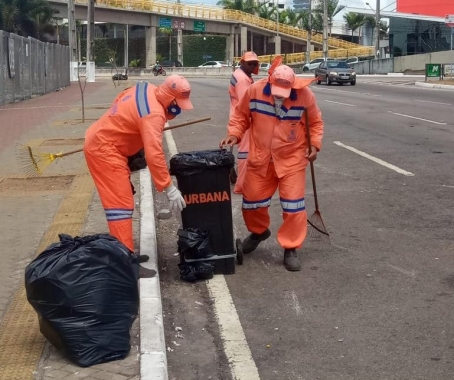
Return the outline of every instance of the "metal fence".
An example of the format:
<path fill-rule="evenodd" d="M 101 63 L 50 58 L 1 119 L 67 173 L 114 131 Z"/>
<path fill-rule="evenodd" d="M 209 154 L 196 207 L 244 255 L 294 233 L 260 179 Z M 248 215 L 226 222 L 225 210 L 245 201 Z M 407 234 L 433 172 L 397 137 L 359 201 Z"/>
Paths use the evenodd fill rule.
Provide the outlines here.
<path fill-rule="evenodd" d="M 2 31 L 0 31 L 0 105 L 23 100 L 48 93 L 60 88 L 70 85 L 70 76 L 69 47 L 50 43 L 42 42 L 32 38 L 26 38 L 13 34 Z"/>

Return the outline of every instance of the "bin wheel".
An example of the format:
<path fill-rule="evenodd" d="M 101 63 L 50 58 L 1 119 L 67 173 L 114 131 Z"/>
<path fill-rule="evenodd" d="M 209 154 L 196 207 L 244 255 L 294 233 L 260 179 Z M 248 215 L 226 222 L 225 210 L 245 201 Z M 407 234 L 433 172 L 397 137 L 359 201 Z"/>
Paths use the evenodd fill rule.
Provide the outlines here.
<path fill-rule="evenodd" d="M 242 243 L 241 239 L 237 238 L 235 242 L 236 248 L 236 255 L 239 266 L 243 264 L 243 250 Z"/>

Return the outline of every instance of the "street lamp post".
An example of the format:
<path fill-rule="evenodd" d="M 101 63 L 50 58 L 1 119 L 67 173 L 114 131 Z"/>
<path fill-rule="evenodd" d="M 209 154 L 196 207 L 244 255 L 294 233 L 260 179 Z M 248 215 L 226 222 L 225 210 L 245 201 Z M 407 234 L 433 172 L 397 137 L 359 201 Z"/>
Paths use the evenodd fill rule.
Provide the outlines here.
<path fill-rule="evenodd" d="M 366 3 L 376 14 L 375 36 L 374 41 L 375 39 L 375 58 L 378 59 L 380 58 L 380 0 L 376 0 L 376 8 L 375 10 L 374 10 L 367 1 Z"/>
<path fill-rule="evenodd" d="M 325 60 L 327 60 L 328 56 L 328 0 L 324 0 L 324 4 L 323 23 L 323 55 Z"/>

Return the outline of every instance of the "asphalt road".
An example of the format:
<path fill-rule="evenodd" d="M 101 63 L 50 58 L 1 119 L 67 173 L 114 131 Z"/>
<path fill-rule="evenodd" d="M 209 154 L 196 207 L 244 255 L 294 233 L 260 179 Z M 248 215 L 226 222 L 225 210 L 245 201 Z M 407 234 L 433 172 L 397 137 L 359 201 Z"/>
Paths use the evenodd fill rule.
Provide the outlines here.
<path fill-rule="evenodd" d="M 158 221 L 158 232 L 164 312 L 170 379 L 312 380 L 319 379 L 391 380 L 451 380 L 454 372 L 454 175 L 454 122 L 453 117 L 454 91 L 421 88 L 413 85 L 414 80 L 403 78 L 359 78 L 356 86 L 312 86 L 325 120 L 324 145 L 315 166 L 318 193 L 321 213 L 331 235 L 332 247 L 308 239 L 301 251 L 303 271 L 294 273 L 287 272 L 282 265 L 283 253 L 276 240 L 276 231 L 282 218 L 278 198 L 274 198 L 270 208 L 273 235 L 255 252 L 245 257 L 243 266 L 236 265 L 236 273 L 225 277 L 227 288 L 225 296 L 234 302 L 226 325 L 226 316 L 218 312 L 210 283 L 187 284 L 179 279 L 176 251 L 178 220 Z M 225 133 L 229 110 L 228 79 L 191 78 L 194 110 L 179 119 L 212 116 L 212 121 L 172 131 L 179 152 L 216 148 Z M 229 327 L 237 314 L 245 340 L 237 351 L 246 357 L 243 367 L 228 364 L 233 360 L 227 344 L 236 339 L 228 335 Z M 234 234 L 243 239 L 247 234 L 241 216 L 241 198 L 233 196 Z M 310 216 L 314 211 L 313 192 L 308 171 L 306 207 Z M 165 206 L 163 198 L 158 194 L 158 209 Z M 174 327 L 181 327 L 180 337 Z"/>

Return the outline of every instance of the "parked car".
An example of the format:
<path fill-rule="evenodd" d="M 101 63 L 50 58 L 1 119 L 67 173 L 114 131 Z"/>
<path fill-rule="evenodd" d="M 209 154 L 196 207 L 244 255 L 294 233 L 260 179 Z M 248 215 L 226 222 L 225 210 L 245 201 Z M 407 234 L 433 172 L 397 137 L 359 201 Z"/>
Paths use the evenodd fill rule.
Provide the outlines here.
<path fill-rule="evenodd" d="M 174 60 L 165 60 L 161 62 L 158 63 L 163 67 L 182 67 L 182 63 L 180 61 Z"/>
<path fill-rule="evenodd" d="M 321 63 L 325 61 L 325 59 L 323 58 L 316 58 L 303 66 L 303 72 L 312 71 L 310 70 L 315 70 Z M 331 58 L 327 58 L 327 60 L 334 60 Z"/>
<path fill-rule="evenodd" d="M 269 63 L 260 63 L 259 68 L 260 71 L 265 71 L 267 72 L 271 66 L 271 64 Z"/>
<path fill-rule="evenodd" d="M 227 62 L 221 61 L 208 61 L 203 64 L 198 66 L 200 68 L 216 68 L 227 67 L 229 66 Z"/>
<path fill-rule="evenodd" d="M 359 62 L 359 58 L 357 57 L 350 57 L 346 59 L 345 62 L 350 65 L 350 64 L 354 64 Z"/>
<path fill-rule="evenodd" d="M 322 62 L 319 67 L 315 69 L 315 76 L 317 79 L 317 84 L 319 84 L 323 81 L 330 85 L 335 82 L 341 85 L 345 83 L 349 83 L 352 85 L 356 85 L 356 72 L 344 61 L 335 61 L 333 60 L 331 61 Z"/>

